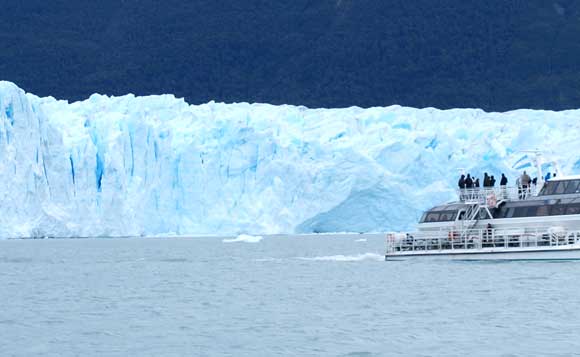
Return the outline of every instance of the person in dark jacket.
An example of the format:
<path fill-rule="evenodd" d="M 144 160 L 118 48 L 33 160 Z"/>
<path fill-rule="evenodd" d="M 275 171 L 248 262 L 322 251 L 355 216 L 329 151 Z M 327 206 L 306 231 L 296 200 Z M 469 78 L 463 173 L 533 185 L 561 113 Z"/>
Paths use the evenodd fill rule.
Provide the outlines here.
<path fill-rule="evenodd" d="M 494 187 L 496 180 L 493 175 L 491 175 L 490 180 L 489 188 L 490 187 Z"/>
<path fill-rule="evenodd" d="M 474 182 L 474 186 L 475 188 L 479 188 L 480 187 L 480 183 L 479 178 L 476 178 Z"/>
<path fill-rule="evenodd" d="M 492 240 L 493 235 L 493 228 L 491 224 L 489 223 L 488 223 L 485 231 L 484 232 L 484 237 L 486 241 L 488 241 Z"/>
<path fill-rule="evenodd" d="M 465 189 L 465 175 L 462 174 L 458 182 L 458 185 L 460 189 Z"/>
<path fill-rule="evenodd" d="M 465 180 L 465 185 L 467 189 L 472 189 L 473 187 L 473 181 L 470 175 L 471 174 L 467 174 L 467 176 Z"/>
<path fill-rule="evenodd" d="M 502 198 L 507 198 L 506 186 L 508 182 L 508 181 L 504 173 L 500 174 L 502 175 L 500 180 L 501 194 Z"/>
<path fill-rule="evenodd" d="M 487 172 L 485 172 L 484 175 L 483 183 L 483 187 L 489 187 L 490 185 L 490 177 L 489 177 Z"/>
<path fill-rule="evenodd" d="M 506 186 L 508 182 L 508 181 L 505 175 L 504 174 L 503 172 L 502 175 L 502 176 L 500 180 L 500 186 Z"/>

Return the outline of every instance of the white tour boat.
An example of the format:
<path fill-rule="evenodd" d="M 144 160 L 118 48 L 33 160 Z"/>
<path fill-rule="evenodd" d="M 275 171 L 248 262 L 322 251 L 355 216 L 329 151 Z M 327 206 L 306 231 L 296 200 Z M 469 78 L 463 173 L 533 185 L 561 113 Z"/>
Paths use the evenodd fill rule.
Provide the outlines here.
<path fill-rule="evenodd" d="M 492 259 L 539 259 L 544 260 L 567 259 L 580 259 L 580 176 L 555 177 L 547 182 L 541 181 L 527 189 L 520 187 L 490 187 L 458 190 L 458 197 L 457 201 L 434 207 L 424 213 L 418 225 L 418 231 L 411 233 L 393 233 L 387 234 L 386 260 L 391 260 L 414 257 L 439 257 L 447 259 L 477 260 Z"/>

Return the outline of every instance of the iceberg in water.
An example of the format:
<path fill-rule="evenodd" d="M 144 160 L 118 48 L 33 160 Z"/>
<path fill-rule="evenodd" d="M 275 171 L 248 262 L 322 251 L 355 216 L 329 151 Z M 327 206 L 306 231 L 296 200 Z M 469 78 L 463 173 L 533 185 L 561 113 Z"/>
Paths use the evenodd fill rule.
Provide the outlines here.
<path fill-rule="evenodd" d="M 260 242 L 263 238 L 262 236 L 254 236 L 245 234 L 241 234 L 235 238 L 227 239 L 223 239 L 222 242 L 227 243 L 243 242 L 248 243 L 256 243 Z"/>
<path fill-rule="evenodd" d="M 423 209 L 453 198 L 459 167 L 481 176 L 484 170 L 497 176 L 504 171 L 513 183 L 522 165 L 520 150 L 540 148 L 557 154 L 561 167 L 570 174 L 580 172 L 577 135 L 579 110 L 560 112 L 521 110 L 504 113 L 489 113 L 476 109 L 437 110 L 432 108 L 418 109 L 395 106 L 380 108 L 311 109 L 286 105 L 209 103 L 193 106 L 171 95 L 109 97 L 95 94 L 85 101 L 72 103 L 28 94 L 10 82 L 0 82 L 0 237 L 180 235 L 213 234 L 317 232 L 361 232 L 395 230 L 413 227 Z"/>

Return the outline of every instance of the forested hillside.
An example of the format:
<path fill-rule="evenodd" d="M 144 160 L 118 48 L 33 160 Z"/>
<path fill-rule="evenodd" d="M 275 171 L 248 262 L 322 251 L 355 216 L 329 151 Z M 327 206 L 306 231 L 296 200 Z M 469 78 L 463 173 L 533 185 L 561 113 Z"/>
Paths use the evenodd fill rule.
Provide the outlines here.
<path fill-rule="evenodd" d="M 503 111 L 518 108 L 566 109 L 580 107 L 580 1 L 570 0 L 545 1 L 541 0 L 440 0 L 303 0 L 281 1 L 254 0 L 236 1 L 214 0 L 179 1 L 132 0 L 68 1 L 23 0 L 4 3 L 0 15 L 0 79 L 9 80 L 36 94 L 72 100 L 83 99 L 95 92 L 116 95 L 132 92 L 138 95 L 172 93 L 196 104 L 209 101 L 288 103 L 312 107 L 383 106 L 394 104 L 417 107 L 478 107 L 490 111 Z"/>

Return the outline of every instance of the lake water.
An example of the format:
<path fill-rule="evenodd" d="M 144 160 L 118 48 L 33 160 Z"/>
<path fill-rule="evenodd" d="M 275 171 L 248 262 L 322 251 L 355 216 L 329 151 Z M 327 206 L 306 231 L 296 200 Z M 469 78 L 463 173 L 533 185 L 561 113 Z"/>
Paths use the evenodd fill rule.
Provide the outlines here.
<path fill-rule="evenodd" d="M 526 356 L 535 355 L 566 356 L 580 352 L 580 262 L 470 262 L 418 260 L 385 262 L 382 255 L 384 246 L 382 237 L 356 236 L 267 237 L 255 243 L 239 242 L 224 243 L 221 238 L 94 239 L 0 241 L 0 356 L 394 356 L 485 355 Z"/>

